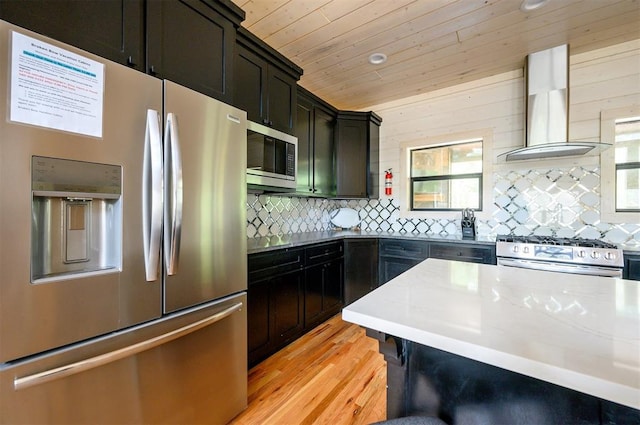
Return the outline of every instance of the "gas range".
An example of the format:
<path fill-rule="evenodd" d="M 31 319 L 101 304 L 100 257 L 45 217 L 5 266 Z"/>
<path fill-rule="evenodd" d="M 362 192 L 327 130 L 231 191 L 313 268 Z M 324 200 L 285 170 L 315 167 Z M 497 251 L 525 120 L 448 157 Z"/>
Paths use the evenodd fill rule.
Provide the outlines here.
<path fill-rule="evenodd" d="M 543 236 L 529 236 L 499 235 L 496 239 L 496 252 L 499 265 L 505 265 L 509 266 L 570 273 L 589 274 L 616 277 L 622 277 L 623 261 L 623 250 L 613 244 L 593 239 L 573 238 L 559 238 Z"/>

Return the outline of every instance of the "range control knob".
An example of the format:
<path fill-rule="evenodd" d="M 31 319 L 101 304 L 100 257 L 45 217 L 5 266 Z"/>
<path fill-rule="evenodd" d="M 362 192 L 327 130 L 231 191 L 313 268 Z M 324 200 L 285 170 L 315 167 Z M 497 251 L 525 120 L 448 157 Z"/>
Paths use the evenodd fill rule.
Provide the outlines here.
<path fill-rule="evenodd" d="M 608 260 L 615 260 L 617 257 L 615 253 L 613 252 L 606 252 L 604 256 L 605 259 Z"/>
<path fill-rule="evenodd" d="M 595 251 L 591 252 L 591 257 L 594 259 L 598 259 L 600 257 L 600 253 L 598 251 Z"/>
<path fill-rule="evenodd" d="M 519 251 L 519 246 L 515 245 L 516 246 L 513 246 L 512 250 L 515 254 L 516 253 Z"/>
<path fill-rule="evenodd" d="M 529 253 L 529 248 L 530 247 L 527 246 L 523 247 L 523 253 Z"/>
<path fill-rule="evenodd" d="M 587 253 L 583 250 L 579 250 L 577 253 L 577 257 L 581 258 L 585 258 L 586 254 Z"/>

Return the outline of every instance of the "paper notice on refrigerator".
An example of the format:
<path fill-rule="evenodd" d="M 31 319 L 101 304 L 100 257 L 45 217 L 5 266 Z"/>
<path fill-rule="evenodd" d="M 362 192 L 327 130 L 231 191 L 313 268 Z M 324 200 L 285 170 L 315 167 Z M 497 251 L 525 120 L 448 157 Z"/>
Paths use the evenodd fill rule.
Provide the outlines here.
<path fill-rule="evenodd" d="M 12 32 L 10 112 L 9 121 L 17 122 L 97 137 L 102 137 L 103 122 L 104 64 L 98 62 L 61 48 L 16 32 Z"/>

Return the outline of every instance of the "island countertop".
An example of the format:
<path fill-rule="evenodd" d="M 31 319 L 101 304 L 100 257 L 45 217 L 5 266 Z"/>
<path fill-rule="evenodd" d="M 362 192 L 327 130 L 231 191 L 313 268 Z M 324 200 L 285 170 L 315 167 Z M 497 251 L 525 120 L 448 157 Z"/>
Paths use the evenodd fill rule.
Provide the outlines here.
<path fill-rule="evenodd" d="M 432 259 L 428 259 L 343 309 L 343 319 L 361 326 L 496 366 L 640 410 L 640 282 L 611 278 L 565 274 L 516 268 Z"/>

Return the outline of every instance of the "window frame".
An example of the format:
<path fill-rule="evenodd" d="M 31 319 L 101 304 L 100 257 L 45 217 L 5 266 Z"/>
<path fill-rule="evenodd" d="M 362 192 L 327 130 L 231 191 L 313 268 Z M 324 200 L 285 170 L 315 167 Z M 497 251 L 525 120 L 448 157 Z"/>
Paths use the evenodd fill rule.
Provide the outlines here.
<path fill-rule="evenodd" d="M 616 187 L 617 164 L 615 162 L 615 130 L 616 120 L 640 116 L 640 106 L 636 105 L 604 111 L 601 112 L 601 142 L 613 145 L 612 147 L 603 151 L 600 156 L 601 178 L 601 208 L 600 215 L 602 221 L 617 224 L 627 223 L 632 224 L 639 223 L 640 213 L 636 211 L 616 211 L 616 204 L 617 200 Z"/>
<path fill-rule="evenodd" d="M 461 219 L 461 210 L 455 209 L 411 210 L 411 195 L 412 189 L 410 173 L 411 169 L 411 151 L 417 149 L 444 146 L 474 140 L 481 140 L 483 145 L 481 185 L 482 194 L 480 202 L 480 210 L 475 210 L 475 216 L 479 219 L 487 220 L 491 219 L 494 210 L 492 181 L 493 167 L 493 128 L 483 128 L 475 130 L 432 136 L 428 136 L 423 139 L 405 142 L 400 145 L 400 164 L 398 201 L 400 205 L 399 217 L 409 219 Z"/>

